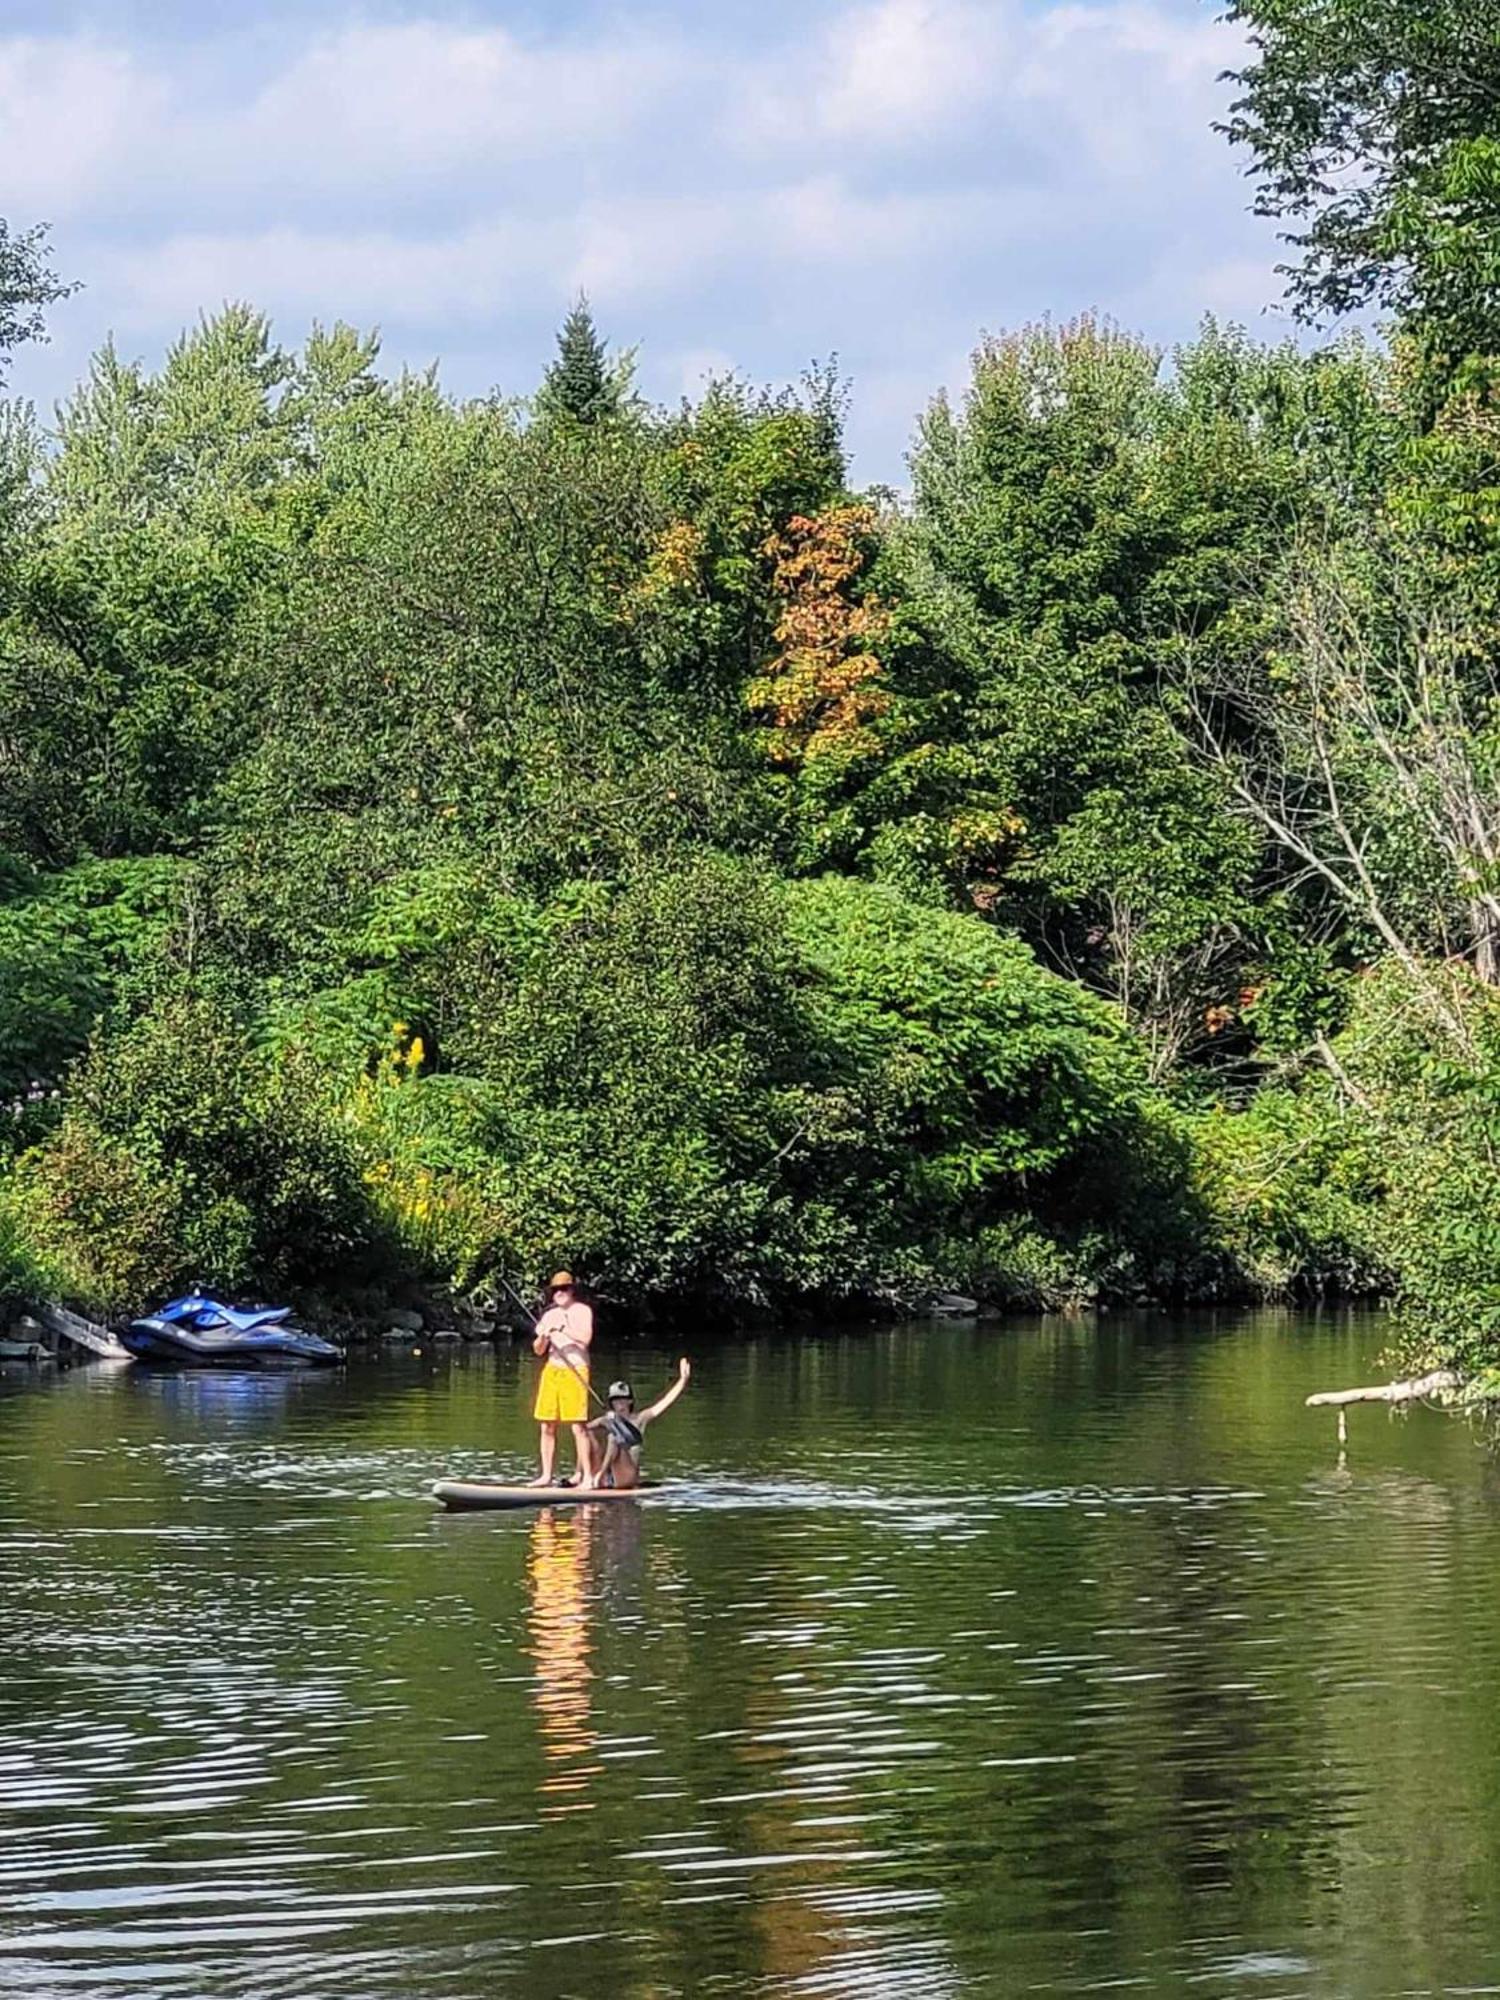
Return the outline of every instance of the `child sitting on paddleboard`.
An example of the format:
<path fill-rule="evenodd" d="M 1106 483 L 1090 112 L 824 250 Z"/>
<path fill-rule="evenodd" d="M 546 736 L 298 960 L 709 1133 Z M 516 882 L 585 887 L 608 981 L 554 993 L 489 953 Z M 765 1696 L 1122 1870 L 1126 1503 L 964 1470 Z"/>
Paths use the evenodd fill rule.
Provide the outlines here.
<path fill-rule="evenodd" d="M 622 1380 L 610 1384 L 607 1411 L 592 1421 L 588 1428 L 605 1440 L 603 1457 L 596 1474 L 596 1484 L 625 1490 L 640 1485 L 640 1465 L 645 1429 L 680 1397 L 687 1385 L 691 1371 L 688 1359 L 679 1360 L 677 1379 L 654 1403 L 637 1412 L 630 1384 Z"/>

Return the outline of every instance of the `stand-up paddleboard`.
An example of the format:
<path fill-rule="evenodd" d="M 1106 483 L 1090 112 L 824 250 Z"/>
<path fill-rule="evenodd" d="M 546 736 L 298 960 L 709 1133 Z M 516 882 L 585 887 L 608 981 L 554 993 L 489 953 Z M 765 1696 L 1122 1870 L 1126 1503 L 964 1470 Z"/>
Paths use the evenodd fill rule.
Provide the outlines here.
<path fill-rule="evenodd" d="M 600 1487 L 581 1489 L 575 1486 L 549 1486 L 519 1485 L 481 1479 L 446 1479 L 435 1482 L 432 1488 L 433 1497 L 450 1510 L 511 1509 L 549 1505 L 586 1504 L 632 1500 L 657 1490 L 657 1483 L 648 1481 L 631 1488 Z"/>

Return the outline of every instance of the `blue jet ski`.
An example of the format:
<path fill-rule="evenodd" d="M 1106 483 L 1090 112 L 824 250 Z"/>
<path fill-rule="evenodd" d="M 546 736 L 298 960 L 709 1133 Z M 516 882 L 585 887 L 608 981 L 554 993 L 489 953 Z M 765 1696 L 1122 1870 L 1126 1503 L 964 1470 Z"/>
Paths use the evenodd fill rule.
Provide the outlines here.
<path fill-rule="evenodd" d="M 341 1350 L 323 1338 L 289 1324 L 291 1308 L 266 1306 L 238 1307 L 197 1291 L 164 1305 L 157 1314 L 135 1320 L 120 1332 L 121 1342 L 136 1359 L 160 1367 L 214 1367 L 237 1368 L 332 1366 L 344 1359 Z"/>

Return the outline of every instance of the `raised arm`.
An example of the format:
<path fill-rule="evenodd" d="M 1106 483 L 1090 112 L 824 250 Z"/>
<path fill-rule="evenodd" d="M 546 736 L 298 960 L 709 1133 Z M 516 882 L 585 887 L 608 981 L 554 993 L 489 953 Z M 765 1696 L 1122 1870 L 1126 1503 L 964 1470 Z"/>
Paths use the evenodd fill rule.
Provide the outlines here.
<path fill-rule="evenodd" d="M 687 1386 L 691 1372 L 690 1362 L 683 1357 L 679 1362 L 677 1378 L 663 1395 L 637 1415 L 637 1424 L 644 1425 L 654 1420 L 666 1411 L 681 1395 Z"/>

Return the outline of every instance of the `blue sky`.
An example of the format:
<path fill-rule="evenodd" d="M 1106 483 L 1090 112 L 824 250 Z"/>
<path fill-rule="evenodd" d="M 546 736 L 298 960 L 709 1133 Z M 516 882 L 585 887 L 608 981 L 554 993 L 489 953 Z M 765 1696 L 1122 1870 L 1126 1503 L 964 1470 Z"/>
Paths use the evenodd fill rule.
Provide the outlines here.
<path fill-rule="evenodd" d="M 12 386 L 50 409 L 106 334 L 148 360 L 203 309 L 244 297 L 268 309 L 288 342 L 316 319 L 380 326 L 390 364 L 439 362 L 450 388 L 523 393 L 534 384 L 569 299 L 585 289 L 609 338 L 639 347 L 642 388 L 671 401 L 724 368 L 779 382 L 835 351 L 855 390 L 851 431 L 857 478 L 901 482 L 914 419 L 936 388 L 959 385 L 978 334 L 1095 308 L 1165 344 L 1189 336 L 1206 311 L 1283 335 L 1273 233 L 1248 214 L 1243 165 L 1210 129 L 1229 95 L 1217 76 L 1239 56 L 1233 32 L 1188 0 L 687 0 L 610 7 L 590 0 L 344 5 L 325 0 L 0 1 L 0 178 L 11 223 L 51 222 L 58 268 L 85 288 L 53 315 L 53 344 L 17 359 Z"/>

